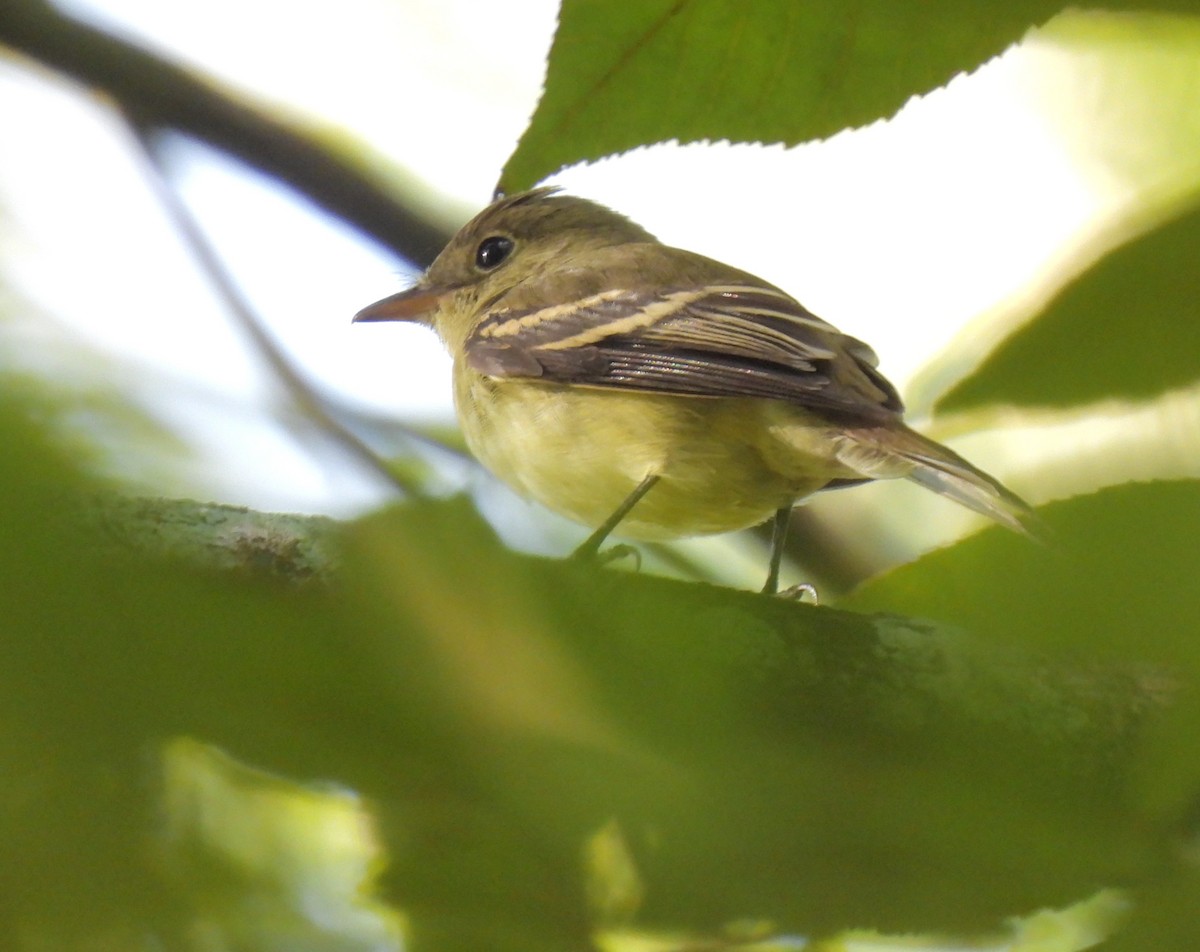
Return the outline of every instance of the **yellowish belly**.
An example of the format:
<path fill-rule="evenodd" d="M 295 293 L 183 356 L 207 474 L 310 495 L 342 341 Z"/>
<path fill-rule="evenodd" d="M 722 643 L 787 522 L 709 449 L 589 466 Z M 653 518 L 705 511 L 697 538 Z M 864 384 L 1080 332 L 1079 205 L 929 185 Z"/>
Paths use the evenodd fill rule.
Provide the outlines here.
<path fill-rule="evenodd" d="M 481 462 L 516 491 L 589 528 L 600 525 L 648 474 L 661 479 L 621 523 L 616 533 L 636 539 L 664 539 L 729 531 L 759 524 L 774 512 L 815 491 L 843 469 L 827 458 L 822 441 L 814 437 L 812 453 L 787 452 L 788 465 L 782 466 L 770 416 L 783 405 L 759 400 L 691 398 L 488 379 L 465 370 L 456 374 L 455 401 L 467 444 Z M 796 429 L 796 411 L 792 412 L 784 429 Z"/>

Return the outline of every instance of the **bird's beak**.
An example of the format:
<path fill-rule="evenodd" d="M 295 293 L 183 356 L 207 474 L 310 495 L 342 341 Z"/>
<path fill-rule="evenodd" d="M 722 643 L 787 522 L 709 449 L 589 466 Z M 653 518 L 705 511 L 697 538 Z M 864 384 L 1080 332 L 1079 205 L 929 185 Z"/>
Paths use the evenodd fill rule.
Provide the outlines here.
<path fill-rule="evenodd" d="M 408 321 L 420 323 L 427 323 L 428 316 L 437 309 L 443 297 L 450 292 L 443 289 L 433 289 L 418 286 L 390 296 L 365 307 L 354 315 L 352 322 Z"/>

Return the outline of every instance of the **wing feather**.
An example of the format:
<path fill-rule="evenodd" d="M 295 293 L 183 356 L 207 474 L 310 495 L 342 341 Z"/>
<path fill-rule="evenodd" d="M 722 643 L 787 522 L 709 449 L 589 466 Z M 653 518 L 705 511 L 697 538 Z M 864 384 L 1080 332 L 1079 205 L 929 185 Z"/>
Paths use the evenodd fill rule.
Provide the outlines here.
<path fill-rule="evenodd" d="M 903 407 L 893 387 L 875 369 L 878 360 L 867 345 L 843 334 L 778 289 L 748 284 L 710 284 L 699 286 L 652 290 L 609 289 L 550 307 L 495 310 L 479 322 L 466 341 L 467 359 L 475 370 L 493 377 L 527 377 L 585 386 L 610 387 L 705 397 L 753 396 L 793 402 L 803 406 L 877 419 L 898 415 Z"/>

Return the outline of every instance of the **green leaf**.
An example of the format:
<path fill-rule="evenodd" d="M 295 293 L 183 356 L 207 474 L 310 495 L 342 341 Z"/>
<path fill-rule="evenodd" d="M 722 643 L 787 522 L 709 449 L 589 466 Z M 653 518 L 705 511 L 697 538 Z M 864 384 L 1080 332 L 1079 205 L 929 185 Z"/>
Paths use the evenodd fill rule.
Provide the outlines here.
<path fill-rule="evenodd" d="M 1046 650 L 1181 664 L 1200 675 L 1200 607 L 1192 596 L 1200 580 L 1200 560 L 1195 543 L 1195 527 L 1200 524 L 1200 482 L 1184 481 L 1130 484 L 1043 507 L 1039 513 L 1049 525 L 1050 541 L 1042 545 L 997 529 L 985 531 L 953 547 L 939 550 L 869 582 L 842 602 L 843 606 L 857 610 L 887 610 L 963 626 L 985 640 Z"/>
<path fill-rule="evenodd" d="M 1197 318 L 1197 303 L 1200 299 L 1200 270 L 1197 253 L 1200 248 L 1200 209 L 1192 209 L 1177 219 L 1117 249 L 1067 287 L 1042 315 L 1019 330 L 992 353 L 983 366 L 946 394 L 938 404 L 939 410 L 961 410 L 994 403 L 1062 407 L 1114 398 L 1143 399 L 1194 383 L 1200 378 L 1200 322 Z"/>
<path fill-rule="evenodd" d="M 1195 260 L 1200 234 L 1200 116 L 1194 106 L 1200 93 L 1200 18 L 1159 15 L 1122 16 L 1090 11 L 1062 15 L 1030 37 L 1030 44 L 1069 62 L 1076 94 L 1043 99 L 1038 109 L 1077 161 L 1080 178 L 1088 180 L 1108 210 L 1106 219 L 1042 281 L 1042 297 L 1054 295 L 1035 318 L 1011 308 L 977 322 L 924 375 L 924 384 L 943 409 L 958 410 L 996 403 L 1041 406 L 1084 404 L 1112 397 L 1143 398 L 1195 382 L 1200 328 L 1191 305 L 1200 289 Z M 981 362 L 980 354 L 1008 334 L 1012 334 Z"/>
<path fill-rule="evenodd" d="M 882 608 L 965 626 L 986 641 L 1038 651 L 1100 670 L 1124 670 L 1153 692 L 1173 698 L 1169 714 L 1158 719 L 1142 746 L 1126 796 L 1162 830 L 1172 830 L 1191 813 L 1200 791 L 1200 758 L 1190 755 L 1200 728 L 1200 708 L 1195 689 L 1200 682 L 1200 606 L 1194 596 L 1200 585 L 1200 560 L 1194 536 L 1200 521 L 1200 484 L 1194 481 L 1127 484 L 1039 509 L 1053 533 L 1044 547 L 992 530 L 879 577 L 846 600 L 846 605 L 863 611 Z"/>
<path fill-rule="evenodd" d="M 916 4 L 869 0 L 849 5 L 831 0 L 757 0 L 753 3 L 731 3 L 726 0 L 646 0 L 633 4 L 611 0 L 564 0 L 548 65 L 544 93 L 530 125 L 500 176 L 505 191 L 524 189 L 564 166 L 663 141 L 727 140 L 793 144 L 824 137 L 889 116 L 910 98 L 942 86 L 959 73 L 975 68 L 1063 9 L 1059 0 L 1026 0 L 981 6 L 946 0 Z M 1156 7 L 1196 10 L 1195 3 L 1167 2 Z M 1108 4 L 1104 7 L 1137 9 L 1141 4 Z"/>

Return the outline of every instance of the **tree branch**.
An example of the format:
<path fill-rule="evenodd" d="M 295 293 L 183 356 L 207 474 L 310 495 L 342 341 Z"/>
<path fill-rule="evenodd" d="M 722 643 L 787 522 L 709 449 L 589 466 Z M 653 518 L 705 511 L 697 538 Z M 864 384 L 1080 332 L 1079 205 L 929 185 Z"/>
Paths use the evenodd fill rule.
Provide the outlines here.
<path fill-rule="evenodd" d="M 226 96 L 183 69 L 135 45 L 63 15 L 42 0 L 6 0 L 0 7 L 0 42 L 111 97 L 144 126 L 179 131 L 215 147 L 294 187 L 322 208 L 353 225 L 420 267 L 427 266 L 450 238 L 447 230 L 405 207 L 354 164 L 319 147 L 282 122 Z"/>

